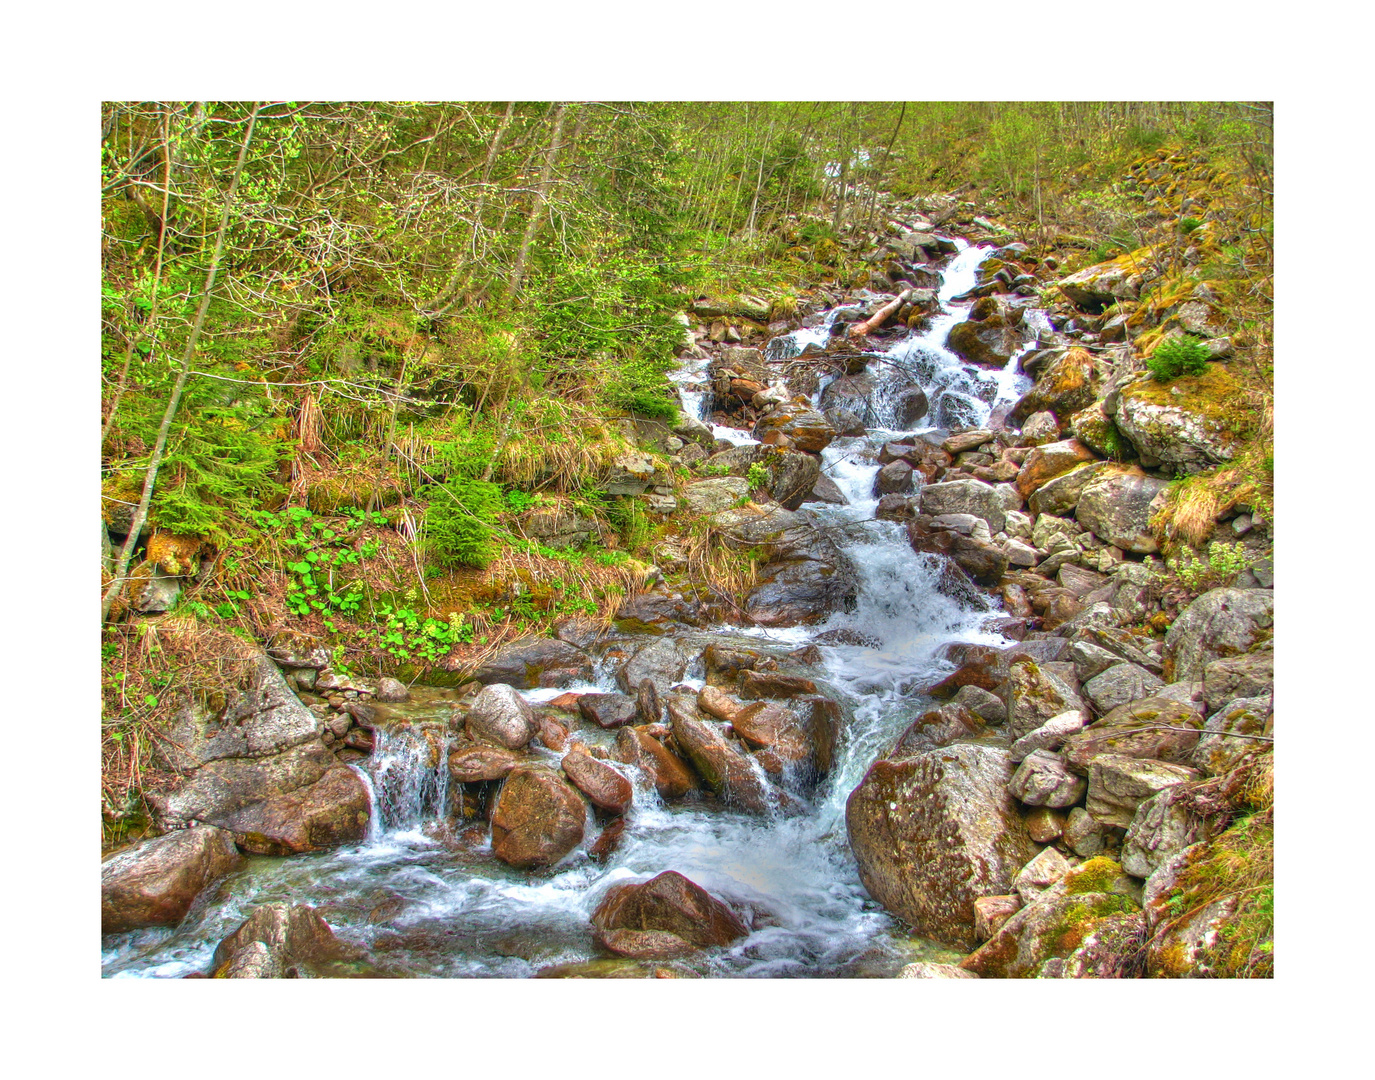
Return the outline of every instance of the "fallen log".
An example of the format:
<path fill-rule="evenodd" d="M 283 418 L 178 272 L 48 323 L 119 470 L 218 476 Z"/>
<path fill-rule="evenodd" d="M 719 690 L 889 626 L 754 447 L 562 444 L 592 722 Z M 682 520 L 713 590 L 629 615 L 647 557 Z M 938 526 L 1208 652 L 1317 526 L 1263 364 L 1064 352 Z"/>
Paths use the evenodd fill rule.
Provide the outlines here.
<path fill-rule="evenodd" d="M 859 338 L 864 336 L 881 325 L 899 309 L 903 303 L 909 299 L 913 289 L 904 289 L 896 298 L 881 308 L 868 319 L 863 322 L 854 324 L 849 328 L 849 338 Z"/>

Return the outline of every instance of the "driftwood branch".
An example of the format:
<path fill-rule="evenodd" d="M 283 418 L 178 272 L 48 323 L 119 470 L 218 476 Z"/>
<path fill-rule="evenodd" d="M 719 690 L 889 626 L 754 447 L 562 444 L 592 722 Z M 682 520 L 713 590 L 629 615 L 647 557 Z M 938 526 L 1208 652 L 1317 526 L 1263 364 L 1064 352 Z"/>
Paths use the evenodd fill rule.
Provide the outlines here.
<path fill-rule="evenodd" d="M 863 322 L 852 325 L 849 331 L 849 338 L 860 338 L 880 326 L 900 308 L 903 303 L 910 299 L 913 289 L 904 289 L 896 298 L 881 308 L 868 319 Z"/>

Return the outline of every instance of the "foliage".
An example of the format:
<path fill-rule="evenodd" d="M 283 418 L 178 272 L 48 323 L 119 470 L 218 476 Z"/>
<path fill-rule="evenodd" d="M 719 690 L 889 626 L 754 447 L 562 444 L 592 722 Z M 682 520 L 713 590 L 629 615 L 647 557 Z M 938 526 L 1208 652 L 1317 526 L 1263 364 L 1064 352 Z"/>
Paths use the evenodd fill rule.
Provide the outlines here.
<path fill-rule="evenodd" d="M 1165 383 L 1184 375 L 1195 376 L 1201 375 L 1206 371 L 1210 356 L 1207 346 L 1197 338 L 1184 335 L 1165 338 L 1146 361 L 1148 369 L 1155 381 Z"/>
<path fill-rule="evenodd" d="M 747 476 L 747 481 L 752 492 L 769 484 L 772 478 L 768 468 L 763 462 L 755 462 L 750 465 Z"/>
<path fill-rule="evenodd" d="M 484 568 L 494 560 L 498 553 L 494 530 L 502 505 L 500 487 L 490 482 L 452 476 L 445 484 L 427 486 L 421 490 L 430 500 L 425 517 L 426 548 L 430 556 L 441 566 Z"/>
<path fill-rule="evenodd" d="M 1198 558 L 1187 549 L 1166 562 L 1169 567 L 1186 587 L 1196 593 L 1203 593 L 1211 589 L 1228 586 L 1249 566 L 1249 560 L 1241 543 L 1212 542 L 1208 548 L 1206 561 Z"/>

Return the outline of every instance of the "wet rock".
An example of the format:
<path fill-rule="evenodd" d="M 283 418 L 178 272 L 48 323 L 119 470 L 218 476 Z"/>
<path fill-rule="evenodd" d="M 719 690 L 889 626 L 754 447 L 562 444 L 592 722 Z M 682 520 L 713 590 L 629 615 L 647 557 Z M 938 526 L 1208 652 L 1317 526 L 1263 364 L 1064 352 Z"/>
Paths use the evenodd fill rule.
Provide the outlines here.
<path fill-rule="evenodd" d="M 455 751 L 449 755 L 448 766 L 452 779 L 460 783 L 471 783 L 504 779 L 515 768 L 523 762 L 523 757 L 509 750 L 487 746 L 474 746 Z"/>
<path fill-rule="evenodd" d="M 950 745 L 958 740 L 982 733 L 985 725 L 977 715 L 960 705 L 952 702 L 921 715 L 907 728 L 888 757 L 892 759 L 907 757 Z"/>
<path fill-rule="evenodd" d="M 1054 750 L 1061 746 L 1066 738 L 1080 731 L 1085 723 L 1083 713 L 1077 710 L 1071 710 L 1051 718 L 1041 725 L 1014 741 L 1010 749 L 1011 760 L 1015 763 L 1019 763 L 1036 750 Z"/>
<path fill-rule="evenodd" d="M 779 405 L 756 422 L 753 432 L 754 437 L 763 441 L 766 435 L 773 432 L 786 436 L 797 450 L 818 454 L 825 449 L 836 436 L 836 432 L 822 414 L 805 405 L 795 402 Z"/>
<path fill-rule="evenodd" d="M 1006 789 L 1012 767 L 1006 752 L 992 747 L 961 744 L 898 761 L 877 761 L 847 800 L 847 829 L 863 883 L 870 895 L 911 926 L 916 933 L 966 948 L 977 944 L 973 921 L 973 902 L 983 896 L 1008 892 L 1014 875 L 1035 853 L 1019 814 Z"/>
<path fill-rule="evenodd" d="M 625 728 L 618 731 L 616 744 L 619 760 L 626 764 L 633 764 L 643 772 L 654 786 L 660 797 L 667 800 L 679 799 L 697 788 L 697 780 L 685 762 L 642 728 Z"/>
<path fill-rule="evenodd" d="M 945 515 L 941 518 L 931 518 L 922 513 L 907 524 L 907 535 L 913 550 L 920 553 L 939 554 L 948 557 L 977 583 L 991 587 L 1000 581 L 1009 564 L 1007 553 L 999 546 L 952 529 L 939 528 L 939 523 L 966 516 L 983 527 L 983 521 L 970 515 Z"/>
<path fill-rule="evenodd" d="M 592 926 L 603 933 L 621 930 L 665 933 L 697 947 L 716 947 L 728 945 L 748 935 L 748 928 L 729 907 L 683 875 L 673 871 L 666 871 L 643 883 L 615 885 L 608 891 L 591 916 Z"/>
<path fill-rule="evenodd" d="M 699 691 L 697 700 L 698 706 L 701 710 L 716 718 L 729 723 L 745 706 L 740 702 L 715 687 L 709 685 Z"/>
<path fill-rule="evenodd" d="M 876 476 L 875 481 L 874 494 L 881 496 L 909 491 L 912 485 L 912 467 L 904 461 L 898 460 L 883 466 Z"/>
<path fill-rule="evenodd" d="M 1238 735 L 1273 735 L 1271 701 L 1269 694 L 1263 696 L 1236 699 L 1226 703 L 1210 716 L 1189 761 L 1190 765 L 1210 775 L 1222 775 L 1237 766 L 1242 759 L 1271 745 L 1259 739 L 1242 738 Z"/>
<path fill-rule="evenodd" d="M 546 748 L 556 751 L 564 750 L 568 735 L 568 729 L 556 719 L 544 713 L 536 713 L 537 737 Z"/>
<path fill-rule="evenodd" d="M 646 723 L 659 723 L 663 716 L 663 709 L 656 686 L 650 678 L 646 677 L 639 682 L 636 693 L 636 705 L 641 718 Z"/>
<path fill-rule="evenodd" d="M 1039 373 L 1035 386 L 1013 406 L 1008 415 L 1008 422 L 1015 426 L 1022 425 L 1033 413 L 1050 410 L 1057 418 L 1067 419 L 1090 405 L 1098 398 L 1101 385 L 1101 374 L 1090 353 L 1082 348 L 1072 348 L 1052 359 Z"/>
<path fill-rule="evenodd" d="M 852 610 L 856 602 L 858 583 L 852 566 L 833 541 L 809 523 L 799 523 L 770 536 L 763 544 L 770 560 L 758 571 L 762 583 L 746 599 L 746 613 L 756 625 L 775 627 L 813 624 L 838 611 Z"/>
<path fill-rule="evenodd" d="M 352 769 L 339 765 L 326 771 L 320 779 L 307 787 L 277 794 L 239 809 L 224 819 L 224 827 L 232 831 L 240 848 L 251 853 L 271 855 L 287 855 L 361 842 L 366 837 L 370 815 L 370 801 L 366 787 Z"/>
<path fill-rule="evenodd" d="M 528 704 L 512 686 L 500 682 L 486 685 L 475 697 L 466 718 L 468 728 L 474 737 L 513 750 L 522 749 L 536 735 L 538 728 L 533 712 Z"/>
<path fill-rule="evenodd" d="M 220 942 L 215 951 L 212 964 L 216 977 L 228 977 L 230 968 L 243 951 L 250 950 L 258 957 L 251 966 L 239 961 L 240 978 L 246 970 L 270 971 L 278 963 L 290 975 L 290 968 L 300 965 L 309 970 L 317 965 L 353 957 L 356 951 L 339 940 L 313 907 L 306 905 L 290 905 L 284 902 L 272 902 L 258 906 L 235 931 Z M 264 947 L 272 959 L 263 956 L 263 950 L 251 948 L 256 944 Z M 263 973 L 248 977 L 264 977 Z"/>
<path fill-rule="evenodd" d="M 673 639 L 664 637 L 653 641 L 641 647 L 617 672 L 617 682 L 626 692 L 635 691 L 643 680 L 648 679 L 661 696 L 682 678 L 690 659 Z"/>
<path fill-rule="evenodd" d="M 901 522 L 911 520 L 915 515 L 917 511 L 918 500 L 908 495 L 895 493 L 884 495 L 880 498 L 875 511 L 875 517 L 880 520 L 889 520 Z"/>
<path fill-rule="evenodd" d="M 215 973 L 218 978 L 238 979 L 243 978 L 256 979 L 260 978 L 273 979 L 286 977 L 286 967 L 281 956 L 268 945 L 260 941 L 250 941 L 240 949 L 236 950 L 227 962 Z"/>
<path fill-rule="evenodd" d="M 683 496 L 687 507 L 692 513 L 703 514 L 716 513 L 736 506 L 740 501 L 749 497 L 750 489 L 748 481 L 741 477 L 725 476 L 695 482 L 684 489 Z"/>
<path fill-rule="evenodd" d="M 904 430 L 912 428 L 927 415 L 929 408 L 928 398 L 924 390 L 919 386 L 913 385 L 900 390 L 893 399 L 893 406 L 898 426 Z"/>
<path fill-rule="evenodd" d="M 1072 806 L 1082 798 L 1087 788 L 1085 780 L 1071 772 L 1060 757 L 1046 750 L 1036 750 L 1027 755 L 1018 767 L 1008 786 L 1009 792 L 1026 805 L 1059 808 Z"/>
<path fill-rule="evenodd" d="M 1062 811 L 1045 807 L 1038 807 L 1033 809 L 1026 815 L 1025 820 L 1029 834 L 1035 843 L 1051 843 L 1060 839 L 1063 834 L 1067 815 Z"/>
<path fill-rule="evenodd" d="M 972 479 L 924 485 L 920 493 L 920 513 L 932 515 L 968 513 L 982 519 L 988 526 L 991 533 L 1003 532 L 1005 521 L 1005 511 L 1000 497 L 991 485 Z"/>
<path fill-rule="evenodd" d="M 1110 754 L 1145 759 L 1149 758 L 1181 763 L 1186 762 L 1198 741 L 1204 718 L 1192 709 L 1175 701 L 1157 696 L 1137 700 L 1115 708 L 1101 719 L 1065 740 L 1063 754 L 1070 767 L 1083 774 L 1087 774 L 1090 764 L 1099 754 Z"/>
<path fill-rule="evenodd" d="M 616 611 L 615 626 L 620 632 L 631 634 L 661 634 L 680 626 L 700 626 L 704 623 L 699 602 L 655 591 L 638 594 L 627 599 Z"/>
<path fill-rule="evenodd" d="M 398 703 L 410 701 L 410 693 L 406 685 L 391 677 L 384 676 L 379 679 L 377 687 L 376 700 L 385 703 Z"/>
<path fill-rule="evenodd" d="M 813 756 L 808 734 L 798 715 L 791 710 L 772 702 L 757 702 L 739 710 L 731 721 L 732 733 L 753 749 L 772 749 L 786 761 L 805 761 Z"/>
<path fill-rule="evenodd" d="M 602 830 L 595 841 L 588 848 L 589 858 L 602 864 L 618 850 L 624 835 L 625 825 L 625 817 L 615 817 Z"/>
<path fill-rule="evenodd" d="M 1010 665 L 1006 679 L 999 686 L 998 693 L 1007 710 L 1009 731 L 1014 739 L 1019 739 L 1052 719 L 1070 711 L 1085 712 L 1085 705 L 1077 692 L 1063 677 L 1031 660 L 1020 660 Z"/>
<path fill-rule="evenodd" d="M 1106 543 L 1137 554 L 1149 554 L 1159 550 L 1158 544 L 1150 529 L 1150 520 L 1167 485 L 1165 481 L 1146 475 L 1138 469 L 1126 470 L 1118 468 L 1101 472 L 1083 489 L 1075 509 L 1075 518 Z"/>
<path fill-rule="evenodd" d="M 1168 681 L 1174 682 L 1200 679 L 1209 664 L 1219 659 L 1238 656 L 1247 653 L 1260 643 L 1270 639 L 1270 629 L 1273 624 L 1274 596 L 1270 590 L 1219 588 L 1203 594 L 1181 612 L 1168 631 L 1164 642 Z"/>
<path fill-rule="evenodd" d="M 1165 684 L 1149 671 L 1135 664 L 1121 663 L 1108 668 L 1084 684 L 1083 692 L 1100 713 L 1107 713 L 1120 706 L 1152 696 L 1157 689 L 1162 688 Z"/>
<path fill-rule="evenodd" d="M 580 696 L 578 700 L 578 710 L 582 717 L 604 729 L 613 729 L 636 723 L 640 716 L 637 699 L 618 693 L 588 693 Z"/>
<path fill-rule="evenodd" d="M 768 490 L 774 500 L 788 510 L 796 510 L 811 497 L 816 486 L 821 479 L 821 462 L 815 455 L 792 450 L 783 450 L 767 458 L 770 475 Z"/>
<path fill-rule="evenodd" d="M 770 671 L 743 670 L 739 676 L 739 689 L 740 697 L 745 700 L 756 700 L 766 698 L 786 698 L 805 695 L 813 695 L 817 693 L 817 686 L 813 681 L 804 677 L 785 675 Z"/>
<path fill-rule="evenodd" d="M 1131 912 L 1137 906 L 1126 897 L 1105 893 L 1058 893 L 1051 890 L 1035 903 L 1022 908 L 1002 925 L 990 940 L 963 960 L 960 966 L 985 978 L 1019 978 L 1036 976 L 1049 961 L 1065 958 L 1082 945 L 1093 929 L 1109 918 Z"/>
<path fill-rule="evenodd" d="M 1021 338 L 1018 330 L 999 317 L 976 322 L 972 317 L 968 320 L 957 323 L 952 327 L 947 337 L 946 348 L 978 366 L 1002 368 L 1021 345 Z"/>
<path fill-rule="evenodd" d="M 1127 828 L 1142 803 L 1164 789 L 1198 778 L 1196 770 L 1159 761 L 1109 754 L 1100 754 L 1094 758 L 1090 766 L 1086 811 L 1102 824 Z"/>
<path fill-rule="evenodd" d="M 814 483 L 810 495 L 802 502 L 819 502 L 834 505 L 848 505 L 848 500 L 837 484 L 830 477 L 820 474 Z"/>
<path fill-rule="evenodd" d="M 498 859 L 520 869 L 554 865 L 583 841 L 587 810 L 578 792 L 547 769 L 521 766 L 511 772 L 502 785 L 492 815 L 492 852 Z"/>
<path fill-rule="evenodd" d="M 576 750 L 565 755 L 561 763 L 563 771 L 577 788 L 599 809 L 616 814 L 624 813 L 633 800 L 633 788 L 629 781 L 618 771 L 585 753 Z"/>
<path fill-rule="evenodd" d="M 670 694 L 666 699 L 674 741 L 688 758 L 706 786 L 726 802 L 755 813 L 769 814 L 772 808 L 769 789 L 753 768 L 747 755 L 727 741 L 716 727 L 697 716 L 691 701 Z"/>
<path fill-rule="evenodd" d="M 593 936 L 600 946 L 615 955 L 634 959 L 649 960 L 673 959 L 690 955 L 697 951 L 696 947 L 675 934 L 656 930 L 613 929 L 606 931 L 599 931 Z"/>
<path fill-rule="evenodd" d="M 472 674 L 475 679 L 488 685 L 498 682 L 517 689 L 531 689 L 541 687 L 565 687 L 571 682 L 587 682 L 594 675 L 590 656 L 574 645 L 550 637 L 526 637 L 504 646 Z"/>
<path fill-rule="evenodd" d="M 210 883 L 235 869 L 243 861 L 229 832 L 212 826 L 198 826 L 162 835 L 106 857 L 101 863 L 101 933 L 109 934 L 153 926 L 175 926 L 183 919 L 197 896 Z"/>
<path fill-rule="evenodd" d="M 735 686 L 742 672 L 752 670 L 761 665 L 768 666 L 768 658 L 756 650 L 719 645 L 714 643 L 706 647 L 703 656 L 707 684 L 714 686 Z"/>

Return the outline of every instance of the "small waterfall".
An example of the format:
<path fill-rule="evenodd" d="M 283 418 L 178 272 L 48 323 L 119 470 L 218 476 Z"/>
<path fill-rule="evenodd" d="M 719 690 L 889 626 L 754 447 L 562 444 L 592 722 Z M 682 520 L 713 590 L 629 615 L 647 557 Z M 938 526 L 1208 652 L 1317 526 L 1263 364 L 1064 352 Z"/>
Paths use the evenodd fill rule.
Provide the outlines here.
<path fill-rule="evenodd" d="M 418 724 L 376 729 L 374 750 L 365 765 L 373 802 L 373 828 L 378 834 L 415 829 L 427 820 L 442 816 L 445 811 L 448 788 L 447 731 L 442 724 Z"/>

